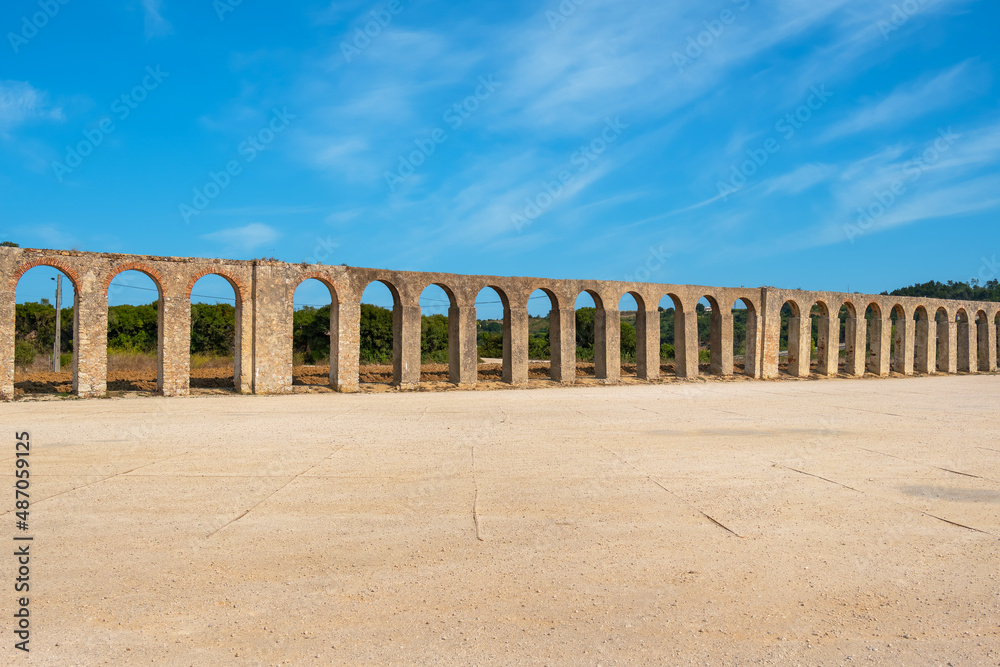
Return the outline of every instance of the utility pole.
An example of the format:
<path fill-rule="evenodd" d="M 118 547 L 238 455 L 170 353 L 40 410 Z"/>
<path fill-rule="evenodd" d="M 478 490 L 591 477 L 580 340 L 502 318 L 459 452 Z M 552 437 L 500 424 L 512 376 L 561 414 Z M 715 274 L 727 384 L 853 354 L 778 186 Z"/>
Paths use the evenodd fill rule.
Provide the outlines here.
<path fill-rule="evenodd" d="M 55 328 L 54 345 L 53 368 L 54 372 L 59 373 L 60 369 L 61 345 L 61 274 L 55 278 L 57 284 L 56 288 L 55 309 Z"/>

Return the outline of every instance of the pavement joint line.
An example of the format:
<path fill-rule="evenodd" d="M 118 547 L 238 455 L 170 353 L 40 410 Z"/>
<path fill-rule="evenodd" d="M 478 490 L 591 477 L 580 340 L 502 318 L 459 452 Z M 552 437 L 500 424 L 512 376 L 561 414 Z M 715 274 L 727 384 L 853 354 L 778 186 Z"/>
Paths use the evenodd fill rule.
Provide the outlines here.
<path fill-rule="evenodd" d="M 644 476 L 654 484 L 678 500 L 683 504 L 692 509 L 719 527 L 740 539 L 745 539 L 745 537 L 739 534 L 700 509 L 691 502 L 686 500 L 671 490 L 650 474 L 646 473 L 617 453 L 601 445 L 601 448 L 610 453 L 627 466 L 639 474 Z"/>
<path fill-rule="evenodd" d="M 232 520 L 206 535 L 206 540 L 230 525 L 238 521 L 297 479 L 313 469 L 321 465 L 331 458 L 335 454 L 343 449 L 349 443 L 344 443 L 335 449 L 321 461 L 301 472 L 295 475 L 284 484 L 280 486 L 254 505 Z"/>
<path fill-rule="evenodd" d="M 167 461 L 191 453 L 189 452 L 184 452 L 179 454 L 156 461 L 151 462 L 123 472 L 114 474 L 92 482 L 78 486 L 38 500 L 32 501 L 33 505 L 71 492 L 80 489 L 130 473 L 136 470 Z M 0 515 L 3 516 L 15 510 L 7 510 Z"/>

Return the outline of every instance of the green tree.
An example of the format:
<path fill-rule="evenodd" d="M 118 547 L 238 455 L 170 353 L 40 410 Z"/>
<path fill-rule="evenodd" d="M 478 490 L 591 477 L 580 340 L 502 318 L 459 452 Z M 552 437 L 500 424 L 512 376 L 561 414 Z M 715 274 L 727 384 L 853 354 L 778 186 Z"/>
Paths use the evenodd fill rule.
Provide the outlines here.
<path fill-rule="evenodd" d="M 391 310 L 368 304 L 361 304 L 361 318 L 360 355 L 362 363 L 381 364 L 391 363 L 393 359 L 393 314 Z"/>

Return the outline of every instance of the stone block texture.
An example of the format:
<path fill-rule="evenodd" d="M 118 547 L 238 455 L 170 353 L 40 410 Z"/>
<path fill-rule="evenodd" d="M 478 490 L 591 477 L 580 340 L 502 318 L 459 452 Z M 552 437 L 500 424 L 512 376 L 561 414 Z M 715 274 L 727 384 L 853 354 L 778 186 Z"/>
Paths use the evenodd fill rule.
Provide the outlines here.
<path fill-rule="evenodd" d="M 627 293 L 637 302 L 636 361 L 638 379 L 653 381 L 661 376 L 660 339 L 661 303 L 673 309 L 676 376 L 691 379 L 703 372 L 731 376 L 739 365 L 752 378 L 776 378 L 782 366 L 793 376 L 983 372 L 997 372 L 997 328 L 1000 321 L 1000 304 L 779 289 L 774 287 L 746 288 L 408 272 L 315 264 L 148 256 L 0 247 L 0 398 L 10 400 L 14 393 L 14 343 L 15 289 L 22 274 L 38 265 L 52 266 L 65 274 L 74 289 L 74 355 L 72 364 L 74 392 L 83 397 L 106 395 L 108 290 L 113 277 L 126 270 L 142 271 L 154 281 L 159 291 L 158 388 L 166 397 L 189 394 L 191 289 L 199 278 L 212 273 L 223 277 L 235 288 L 237 309 L 234 386 L 238 391 L 265 394 L 286 393 L 292 386 L 292 319 L 294 290 L 305 280 L 317 279 L 330 290 L 331 387 L 346 393 L 359 389 L 360 299 L 367 285 L 377 281 L 386 284 L 394 299 L 394 383 L 402 388 L 416 388 L 420 382 L 420 294 L 430 285 L 440 286 L 449 297 L 449 380 L 465 387 L 477 383 L 476 296 L 488 286 L 497 292 L 503 305 L 503 380 L 518 387 L 528 384 L 528 298 L 539 289 L 550 299 L 551 380 L 572 384 L 576 377 L 575 302 L 586 291 L 595 301 L 595 369 L 597 378 L 610 384 L 620 381 L 620 303 Z M 746 310 L 746 340 L 734 341 L 733 311 L 736 307 Z M 711 312 L 707 340 L 699 341 L 698 304 L 708 302 Z M 792 313 L 783 337 L 781 315 L 784 307 Z M 709 362 L 700 366 L 699 351 L 709 349 Z M 734 342 L 743 350 L 742 359 L 734 354 Z"/>

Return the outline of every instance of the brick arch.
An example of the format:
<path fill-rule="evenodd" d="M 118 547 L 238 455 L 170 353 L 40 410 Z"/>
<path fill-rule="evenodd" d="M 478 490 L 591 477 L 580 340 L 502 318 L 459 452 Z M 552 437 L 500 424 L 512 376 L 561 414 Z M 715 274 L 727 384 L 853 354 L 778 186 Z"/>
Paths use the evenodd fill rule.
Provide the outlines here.
<path fill-rule="evenodd" d="M 111 281 L 118 275 L 126 271 L 133 270 L 138 271 L 145 274 L 152 279 L 159 289 L 160 297 L 165 296 L 165 282 L 162 274 L 148 265 L 140 262 L 127 262 L 114 266 L 110 268 L 102 285 L 106 297 Z"/>
<path fill-rule="evenodd" d="M 73 285 L 76 299 L 79 295 L 79 278 L 77 272 L 67 265 L 57 260 L 46 258 L 37 258 L 29 261 L 21 265 L 13 274 L 10 281 L 10 289 L 15 290 L 20 278 L 28 271 L 33 268 L 40 266 L 45 266 L 58 269 L 70 279 Z"/>
<path fill-rule="evenodd" d="M 208 275 L 217 275 L 226 279 L 233 287 L 240 304 L 245 303 L 249 298 L 248 289 L 243 285 L 241 281 L 226 271 L 208 268 L 197 272 L 186 286 L 185 295 L 190 299 L 195 284 L 202 278 Z"/>

